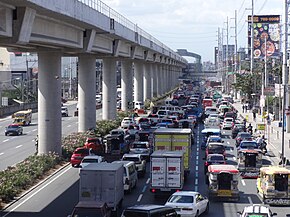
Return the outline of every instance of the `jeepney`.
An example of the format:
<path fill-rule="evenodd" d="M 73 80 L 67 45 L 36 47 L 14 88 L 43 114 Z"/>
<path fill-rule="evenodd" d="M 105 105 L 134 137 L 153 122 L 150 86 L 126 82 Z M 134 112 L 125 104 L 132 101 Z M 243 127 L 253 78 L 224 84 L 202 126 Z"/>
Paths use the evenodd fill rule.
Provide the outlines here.
<path fill-rule="evenodd" d="M 240 173 L 241 177 L 246 178 L 258 178 L 260 170 L 260 169 L 262 166 L 262 154 L 261 150 L 257 149 L 241 149 L 243 150 L 239 150 L 237 154 L 238 165 L 238 169 Z"/>
<path fill-rule="evenodd" d="M 239 172 L 235 166 L 231 165 L 211 165 L 208 167 L 208 171 L 206 179 L 207 183 L 209 186 L 209 198 L 211 199 L 215 199 L 228 200 L 237 201 L 240 199 L 238 186 L 238 182 Z"/>
<path fill-rule="evenodd" d="M 268 167 L 261 167 L 260 170 L 260 174 L 258 179 L 257 180 L 257 190 L 258 192 L 261 196 L 265 204 L 276 205 L 282 205 L 289 206 L 290 204 L 290 170 L 284 167 L 274 166 L 270 166 Z"/>

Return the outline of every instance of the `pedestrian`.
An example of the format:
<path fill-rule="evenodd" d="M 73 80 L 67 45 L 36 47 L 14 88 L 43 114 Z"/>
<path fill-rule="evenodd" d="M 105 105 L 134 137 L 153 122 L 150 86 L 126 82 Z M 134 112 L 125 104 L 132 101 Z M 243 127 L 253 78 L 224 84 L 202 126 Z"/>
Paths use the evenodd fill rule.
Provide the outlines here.
<path fill-rule="evenodd" d="M 243 114 L 245 111 L 245 103 L 244 105 L 243 103 L 242 108 Z"/>
<path fill-rule="evenodd" d="M 253 120 L 256 121 L 256 112 L 257 111 L 253 110 Z"/>

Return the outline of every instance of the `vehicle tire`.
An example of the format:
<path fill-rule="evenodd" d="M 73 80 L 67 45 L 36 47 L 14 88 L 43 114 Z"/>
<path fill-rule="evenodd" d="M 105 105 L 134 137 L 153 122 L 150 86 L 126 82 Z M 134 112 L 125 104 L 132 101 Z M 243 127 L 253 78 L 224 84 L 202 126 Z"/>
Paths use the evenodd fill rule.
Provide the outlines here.
<path fill-rule="evenodd" d="M 209 213 L 209 203 L 208 201 L 206 209 L 204 213 L 207 214 Z"/>
<path fill-rule="evenodd" d="M 195 217 L 198 217 L 199 215 L 199 210 L 197 210 Z"/>
<path fill-rule="evenodd" d="M 5 136 L 7 136 L 7 133 L 5 133 Z"/>

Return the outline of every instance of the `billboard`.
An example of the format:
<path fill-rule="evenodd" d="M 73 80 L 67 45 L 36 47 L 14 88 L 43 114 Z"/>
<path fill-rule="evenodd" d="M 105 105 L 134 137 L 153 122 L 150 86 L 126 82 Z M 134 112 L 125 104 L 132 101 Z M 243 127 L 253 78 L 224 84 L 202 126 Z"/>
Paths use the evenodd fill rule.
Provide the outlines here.
<path fill-rule="evenodd" d="M 253 52 L 254 58 L 264 58 L 266 54 L 267 56 L 268 57 L 275 57 L 280 56 L 280 31 L 281 33 L 280 26 L 280 15 L 261 15 L 257 16 L 253 16 L 253 29 L 254 41 Z M 248 43 L 250 49 L 251 47 L 251 16 L 248 16 Z"/>

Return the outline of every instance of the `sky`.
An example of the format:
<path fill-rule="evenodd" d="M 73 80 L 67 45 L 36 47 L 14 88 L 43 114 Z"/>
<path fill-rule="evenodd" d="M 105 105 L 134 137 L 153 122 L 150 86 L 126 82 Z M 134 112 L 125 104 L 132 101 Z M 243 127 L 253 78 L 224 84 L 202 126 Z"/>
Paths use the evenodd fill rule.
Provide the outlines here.
<path fill-rule="evenodd" d="M 214 62 L 214 49 L 217 45 L 218 32 L 218 28 L 224 31 L 224 44 L 226 44 L 226 40 L 227 18 L 228 20 L 228 33 L 229 44 L 234 44 L 235 28 L 235 10 L 237 10 L 237 32 L 238 48 L 243 47 L 247 47 L 247 16 L 251 14 L 251 8 L 252 0 L 101 0 L 106 4 L 119 13 L 137 25 L 142 29 L 175 51 L 178 49 L 186 49 L 190 52 L 196 53 L 202 56 L 202 62 L 209 61 Z M 283 15 L 281 18 L 284 20 L 284 0 L 253 0 L 254 4 L 254 15 Z"/>

